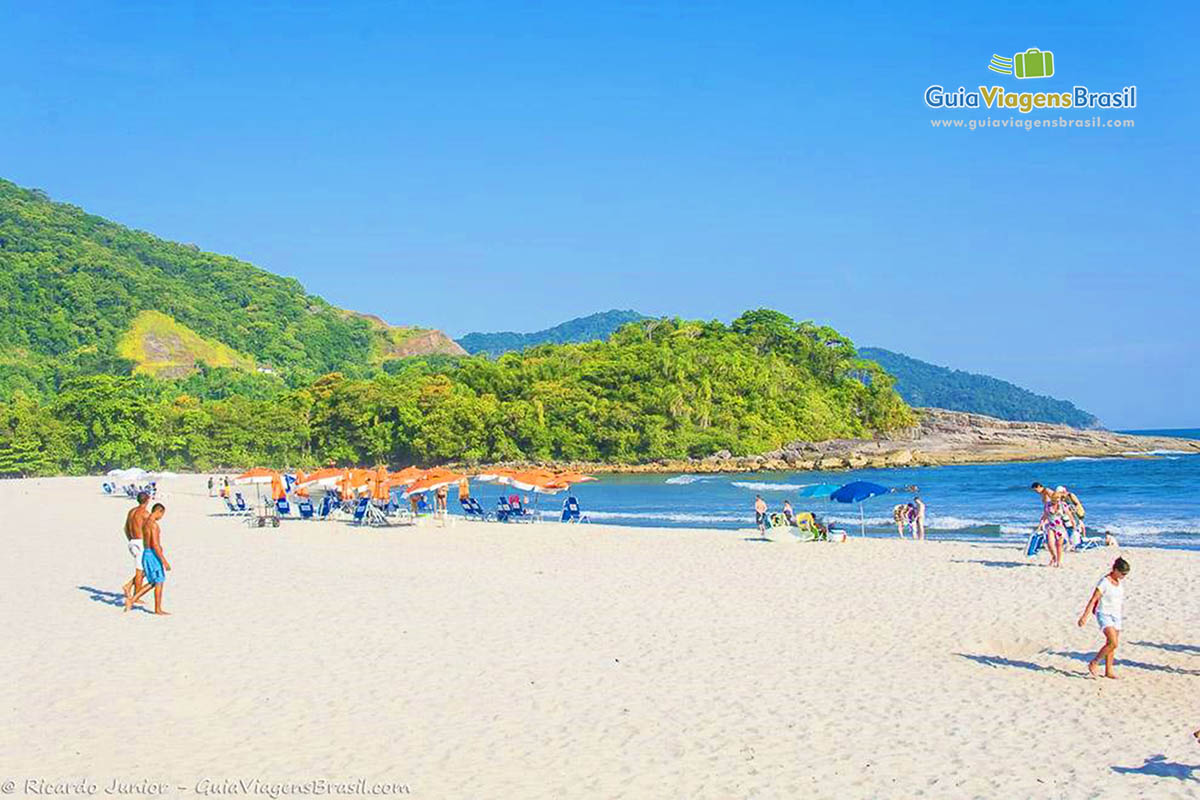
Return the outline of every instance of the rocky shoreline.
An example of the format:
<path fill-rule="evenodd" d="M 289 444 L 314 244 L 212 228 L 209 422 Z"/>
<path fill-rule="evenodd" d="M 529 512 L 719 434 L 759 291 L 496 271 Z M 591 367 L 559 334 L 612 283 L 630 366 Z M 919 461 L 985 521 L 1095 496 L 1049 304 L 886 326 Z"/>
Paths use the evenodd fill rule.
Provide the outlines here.
<path fill-rule="evenodd" d="M 715 473 L 725 472 L 834 470 L 1052 460 L 1070 457 L 1124 456 L 1134 458 L 1153 458 L 1155 450 L 1200 453 L 1200 440 L 1129 435 L 1100 430 L 1084 430 L 1048 423 L 1007 421 L 982 415 L 931 408 L 918 408 L 919 424 L 910 429 L 870 440 L 841 439 L 818 442 L 797 441 L 775 451 L 755 456 L 734 456 L 726 451 L 701 459 L 665 460 L 642 464 L 568 463 L 542 466 L 598 473 Z"/>

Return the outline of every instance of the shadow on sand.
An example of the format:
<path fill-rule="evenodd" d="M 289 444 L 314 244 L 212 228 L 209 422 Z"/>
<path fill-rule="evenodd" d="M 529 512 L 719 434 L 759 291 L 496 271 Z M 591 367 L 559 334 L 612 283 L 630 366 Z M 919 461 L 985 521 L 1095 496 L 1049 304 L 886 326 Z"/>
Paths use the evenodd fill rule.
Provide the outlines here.
<path fill-rule="evenodd" d="M 1112 771 L 1121 774 L 1138 774 L 1156 777 L 1176 778 L 1180 780 L 1200 782 L 1199 778 L 1193 773 L 1200 769 L 1200 765 L 1190 765 L 1177 762 L 1166 761 L 1166 755 L 1158 754 L 1145 759 L 1143 765 L 1135 767 L 1111 766 Z"/>
<path fill-rule="evenodd" d="M 78 586 L 77 589 L 89 594 L 90 600 L 123 609 L 125 601 L 124 593 L 101 590 L 88 586 Z M 145 613 L 152 614 L 150 610 L 142 606 L 135 606 L 133 610 Z"/>
<path fill-rule="evenodd" d="M 1160 643 L 1144 641 L 1133 641 L 1128 644 L 1135 646 L 1155 648 L 1178 653 L 1187 653 L 1200 655 L 1200 647 L 1193 645 L 1166 643 Z"/>
<path fill-rule="evenodd" d="M 1033 662 L 1011 659 L 999 656 L 994 656 L 975 654 L 956 653 L 955 655 L 985 666 L 1016 668 L 1039 672 L 1055 674 L 1071 678 L 1087 678 L 1087 674 L 1083 672 L 1072 672 L 1056 667 L 1037 664 Z"/>
<path fill-rule="evenodd" d="M 962 563 L 979 564 L 987 567 L 998 568 L 1012 568 L 1035 567 L 1044 566 L 1036 562 L 1004 561 L 976 559 L 952 559 L 950 563 Z"/>
<path fill-rule="evenodd" d="M 1194 676 L 1200 676 L 1200 670 L 1194 670 L 1131 660 L 1121 656 L 1118 648 L 1118 655 L 1115 660 L 1115 666 L 1151 671 Z M 1046 651 L 1051 654 L 1087 663 L 1094 657 L 1095 651 L 1084 652 L 1068 651 Z"/>

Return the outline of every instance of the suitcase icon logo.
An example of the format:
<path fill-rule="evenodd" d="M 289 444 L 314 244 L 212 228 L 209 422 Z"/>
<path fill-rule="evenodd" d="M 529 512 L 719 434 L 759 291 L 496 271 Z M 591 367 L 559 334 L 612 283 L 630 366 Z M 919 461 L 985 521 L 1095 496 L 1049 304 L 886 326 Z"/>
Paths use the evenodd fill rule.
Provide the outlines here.
<path fill-rule="evenodd" d="M 1019 79 L 1042 78 L 1054 76 L 1054 60 L 1052 51 L 1042 51 L 1037 48 L 1030 48 L 1022 53 L 1017 53 L 1011 58 L 994 54 L 988 66 L 989 70 L 1002 74 L 1013 75 Z"/>

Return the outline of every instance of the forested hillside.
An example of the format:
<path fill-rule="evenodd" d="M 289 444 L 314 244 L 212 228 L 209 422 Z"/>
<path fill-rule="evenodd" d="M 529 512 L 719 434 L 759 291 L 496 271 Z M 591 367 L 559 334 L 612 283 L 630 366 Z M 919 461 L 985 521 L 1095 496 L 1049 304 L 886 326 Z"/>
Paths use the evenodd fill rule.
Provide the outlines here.
<path fill-rule="evenodd" d="M 408 337 L 430 333 L 416 329 L 395 329 L 338 309 L 306 292 L 298 281 L 271 274 L 240 260 L 163 240 L 89 214 L 73 206 L 51 202 L 43 193 L 0 180 L 0 400 L 19 389 L 38 394 L 53 390 L 73 377 L 95 374 L 128 374 L 139 365 L 138 354 L 167 352 L 177 372 L 191 372 L 194 360 L 272 370 L 299 384 L 332 370 L 356 371 L 381 362 Z M 144 338 L 120 345 L 145 310 L 161 315 L 142 319 Z"/>
<path fill-rule="evenodd" d="M 506 352 L 517 351 L 542 344 L 553 343 L 579 343 L 606 339 L 624 324 L 645 319 L 645 315 L 631 310 L 611 310 L 573 319 L 550 328 L 530 333 L 503 332 L 493 333 L 470 333 L 458 339 L 457 343 L 469 353 L 496 356 Z"/>
<path fill-rule="evenodd" d="M 1097 427 L 1100 420 L 1069 402 L 1037 394 L 1005 381 L 992 377 L 935 365 L 881 348 L 862 348 L 859 354 L 876 362 L 896 379 L 895 389 L 912 406 L 927 406 L 982 414 L 1008 420 L 1059 423 L 1082 428 Z"/>
<path fill-rule="evenodd" d="M 483 356 L 399 361 L 392 373 L 359 380 L 335 372 L 298 388 L 252 382 L 230 370 L 206 370 L 179 382 L 146 377 L 95 376 L 70 379 L 53 398 L 42 402 L 21 393 L 0 408 L 0 474 L 101 471 L 116 466 L 207 469 L 218 465 L 425 464 L 519 459 L 630 462 L 709 455 L 724 448 L 740 455 L 767 451 L 792 441 L 864 436 L 912 424 L 912 413 L 891 388 L 891 379 L 872 363 L 859 360 L 851 343 L 830 328 L 795 322 L 776 311 L 760 310 L 744 314 L 732 323 L 655 320 L 625 326 L 607 341 L 538 347 L 491 361 Z M 189 381 L 209 398 L 189 392 Z"/>

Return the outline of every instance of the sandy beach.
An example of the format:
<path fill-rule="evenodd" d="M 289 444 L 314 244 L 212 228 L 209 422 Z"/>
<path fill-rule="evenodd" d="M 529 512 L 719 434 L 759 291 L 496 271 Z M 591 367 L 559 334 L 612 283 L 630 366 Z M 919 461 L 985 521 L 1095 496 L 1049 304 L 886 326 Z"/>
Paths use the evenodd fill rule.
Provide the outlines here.
<path fill-rule="evenodd" d="M 750 541 L 736 532 L 581 526 L 473 524 L 361 530 L 339 523 L 287 521 L 278 529 L 252 529 L 218 511 L 197 476 L 164 484 L 163 542 L 171 563 L 164 618 L 120 610 L 120 586 L 133 572 L 120 529 L 129 502 L 101 494 L 96 477 L 0 481 L 4 515 L 2 702 L 8 720 L 0 733 L 0 775 L 21 797 L 30 781 L 156 784 L 168 795 L 262 794 L 262 787 L 320 781 L 390 788 L 427 798 L 1200 797 L 1200 749 L 1189 733 L 1200 726 L 1200 553 L 1143 549 L 1122 552 L 1132 565 L 1118 681 L 1087 679 L 1085 665 L 1102 638 L 1095 627 L 1074 624 L 1092 588 L 1119 551 L 1113 548 L 1068 557 L 1064 569 L 1051 570 L 1010 546 L 856 539 L 840 545 Z"/>

